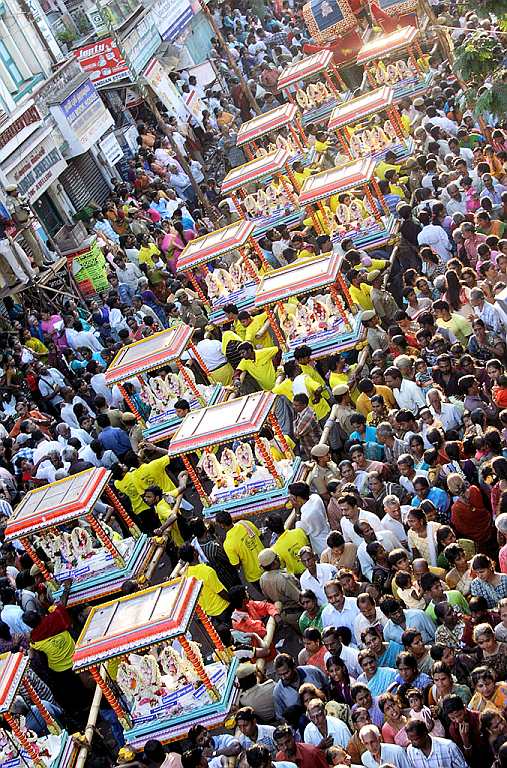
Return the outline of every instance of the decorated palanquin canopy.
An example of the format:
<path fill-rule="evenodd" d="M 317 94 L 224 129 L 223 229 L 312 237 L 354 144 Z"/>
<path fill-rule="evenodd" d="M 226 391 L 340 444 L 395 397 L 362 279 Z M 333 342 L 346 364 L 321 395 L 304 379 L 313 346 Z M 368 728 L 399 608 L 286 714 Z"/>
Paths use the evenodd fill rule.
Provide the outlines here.
<path fill-rule="evenodd" d="M 279 130 L 284 127 L 294 123 L 297 113 L 297 108 L 294 104 L 287 103 L 255 117 L 243 123 L 240 128 L 237 135 L 237 146 L 241 146 L 247 143 L 255 140 L 275 130 Z"/>
<path fill-rule="evenodd" d="M 247 221 L 239 221 L 232 224 L 197 238 L 189 242 L 179 256 L 177 262 L 177 271 L 183 272 L 217 258 L 224 254 L 244 246 L 255 229 L 255 224 Z"/>
<path fill-rule="evenodd" d="M 300 205 L 305 206 L 335 194 L 342 193 L 368 183 L 374 176 L 376 161 L 370 157 L 353 161 L 342 166 L 323 171 L 306 179 L 299 195 Z"/>
<path fill-rule="evenodd" d="M 409 47 L 417 40 L 420 35 L 419 29 L 409 26 L 383 36 L 375 38 L 364 45 L 357 54 L 357 64 L 360 65 L 382 58 L 401 51 Z"/>
<path fill-rule="evenodd" d="M 382 87 L 336 106 L 331 114 L 328 126 L 328 130 L 334 130 L 352 124 L 373 114 L 376 114 L 393 105 L 394 97 L 394 89 L 388 86 Z"/>
<path fill-rule="evenodd" d="M 287 88 L 299 82 L 314 76 L 319 73 L 330 68 L 333 57 L 332 51 L 327 50 L 323 50 L 304 58 L 300 61 L 296 63 L 288 65 L 280 74 L 277 85 L 278 91 Z"/>
<path fill-rule="evenodd" d="M 221 190 L 223 194 L 229 193 L 252 182 L 259 181 L 275 174 L 285 172 L 287 163 L 289 162 L 290 156 L 286 150 L 279 149 L 262 157 L 257 158 L 247 163 L 233 169 L 227 174 L 222 183 Z"/>
<path fill-rule="evenodd" d="M 105 373 L 105 379 L 108 384 L 120 382 L 147 371 L 161 367 L 181 357 L 192 336 L 194 329 L 184 324 L 179 324 L 128 345 L 119 350 Z"/>
<path fill-rule="evenodd" d="M 7 653 L 0 655 L 0 714 L 8 712 L 16 695 L 24 674 L 29 664 L 29 657 L 20 651 L 16 653 Z"/>
<path fill-rule="evenodd" d="M 358 22 L 347 0 L 311 0 L 303 6 L 303 15 L 305 23 L 313 39 L 318 43 L 325 43 L 333 40 L 338 36 L 343 34 L 355 27 Z"/>
<path fill-rule="evenodd" d="M 189 577 L 182 579 L 177 579 L 153 586 L 131 595 L 114 600 L 92 608 L 75 648 L 73 663 L 73 669 L 79 671 L 121 655 L 125 655 L 148 646 L 178 637 L 186 633 L 202 587 L 202 582 L 193 577 Z"/>
<path fill-rule="evenodd" d="M 174 456 L 191 452 L 211 446 L 254 435 L 258 433 L 275 405 L 276 395 L 270 392 L 257 392 L 252 394 L 188 413 L 172 439 L 168 451 L 168 456 Z"/>
<path fill-rule="evenodd" d="M 84 470 L 84 471 L 33 490 L 28 493 L 16 508 L 5 529 L 5 540 L 9 541 L 56 526 L 90 513 L 107 485 L 111 474 L 109 470 L 100 467 Z"/>
<path fill-rule="evenodd" d="M 374 18 L 376 17 L 375 13 L 376 9 L 375 6 L 389 16 L 393 16 L 397 17 L 398 25 L 404 27 L 409 26 L 406 21 L 404 21 L 400 18 L 405 14 L 411 13 L 417 9 L 418 5 L 417 0 L 373 0 L 370 4 Z M 415 16 L 414 20 L 409 23 L 414 26 L 417 24 L 417 16 Z"/>
<path fill-rule="evenodd" d="M 262 307 L 282 301 L 294 296 L 302 295 L 335 283 L 340 273 L 343 257 L 336 252 L 318 256 L 314 258 L 290 264 L 282 268 L 266 274 L 259 285 L 255 299 L 255 307 Z"/>

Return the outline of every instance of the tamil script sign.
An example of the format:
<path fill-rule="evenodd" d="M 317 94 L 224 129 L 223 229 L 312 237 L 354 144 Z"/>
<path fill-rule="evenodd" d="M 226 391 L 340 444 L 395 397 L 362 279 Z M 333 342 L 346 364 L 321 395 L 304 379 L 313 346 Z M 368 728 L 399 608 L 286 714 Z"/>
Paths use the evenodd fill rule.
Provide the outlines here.
<path fill-rule="evenodd" d="M 51 137 L 47 136 L 25 156 L 23 160 L 6 173 L 9 184 L 16 184 L 21 194 L 31 202 L 39 198 L 66 168 L 67 164 L 58 148 Z"/>
<path fill-rule="evenodd" d="M 86 46 L 84 46 L 73 51 L 83 70 L 89 74 L 90 80 L 99 87 L 108 84 L 127 78 L 129 74 L 128 67 L 117 46 L 111 37 L 108 37 Z"/>
<path fill-rule="evenodd" d="M 90 148 L 114 123 L 112 116 L 103 103 L 92 82 L 88 79 L 60 103 L 60 108 L 67 124 L 76 139 L 81 144 L 83 152 Z"/>

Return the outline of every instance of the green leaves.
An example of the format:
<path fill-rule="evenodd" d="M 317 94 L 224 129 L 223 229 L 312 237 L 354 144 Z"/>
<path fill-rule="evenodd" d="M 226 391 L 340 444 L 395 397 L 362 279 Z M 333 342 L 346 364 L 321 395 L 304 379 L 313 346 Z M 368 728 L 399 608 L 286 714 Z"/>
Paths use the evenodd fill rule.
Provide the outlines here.
<path fill-rule="evenodd" d="M 492 75 L 501 64 L 503 59 L 502 46 L 494 36 L 482 31 L 474 31 L 467 36 L 463 44 L 456 48 L 455 69 L 463 81 L 472 83 L 483 84 L 485 77 Z"/>
<path fill-rule="evenodd" d="M 495 79 L 492 84 L 492 87 L 484 91 L 478 98 L 473 112 L 478 115 L 488 112 L 500 118 L 507 112 L 507 84 L 500 79 Z M 505 69 L 501 74 L 505 74 Z"/>

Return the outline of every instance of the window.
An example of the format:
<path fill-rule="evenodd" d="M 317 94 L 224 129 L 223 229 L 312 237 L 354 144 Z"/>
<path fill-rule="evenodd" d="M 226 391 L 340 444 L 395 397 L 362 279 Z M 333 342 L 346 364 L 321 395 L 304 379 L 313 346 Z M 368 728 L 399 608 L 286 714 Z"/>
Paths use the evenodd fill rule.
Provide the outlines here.
<path fill-rule="evenodd" d="M 24 82 L 24 78 L 19 69 L 10 52 L 2 40 L 0 40 L 0 60 L 4 65 L 15 84 L 19 87 Z"/>

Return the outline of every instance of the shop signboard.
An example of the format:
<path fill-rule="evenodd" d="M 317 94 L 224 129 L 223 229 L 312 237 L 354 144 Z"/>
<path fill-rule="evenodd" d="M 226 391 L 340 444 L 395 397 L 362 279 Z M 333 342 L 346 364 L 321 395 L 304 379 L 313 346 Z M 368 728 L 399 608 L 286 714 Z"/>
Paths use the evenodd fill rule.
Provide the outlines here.
<path fill-rule="evenodd" d="M 195 14 L 189 0 L 156 0 L 152 7 L 152 11 L 157 28 L 163 40 L 173 43 L 182 33 L 185 28 L 190 22 Z"/>
<path fill-rule="evenodd" d="M 51 136 L 47 136 L 37 144 L 13 167 L 6 171 L 7 183 L 17 185 L 20 194 L 26 197 L 32 203 L 41 196 L 66 168 L 67 164 L 60 151 L 54 142 Z"/>
<path fill-rule="evenodd" d="M 156 51 L 161 41 L 160 35 L 155 24 L 153 15 L 150 11 L 145 17 L 137 21 L 135 28 L 130 31 L 123 39 L 121 43 L 126 59 L 132 71 L 135 75 L 139 75 L 145 67 Z"/>
<path fill-rule="evenodd" d="M 106 260 L 102 251 L 96 240 L 93 240 L 89 246 L 78 251 L 69 254 L 67 257 L 68 268 L 82 296 L 86 297 L 90 297 L 102 292 L 108 290 L 109 286 L 107 275 Z"/>
<path fill-rule="evenodd" d="M 113 167 L 124 157 L 123 151 L 114 133 L 113 132 L 99 141 L 99 147 L 110 166 Z"/>
<path fill-rule="evenodd" d="M 57 124 L 69 146 L 68 156 L 72 157 L 83 153 L 92 147 L 105 132 L 114 125 L 114 120 L 111 114 L 102 101 L 94 85 L 90 80 L 86 78 L 76 89 L 57 104 L 51 106 L 51 112 Z"/>
<path fill-rule="evenodd" d="M 110 36 L 101 40 L 79 48 L 73 51 L 74 56 L 77 58 L 83 70 L 88 73 L 91 81 L 98 87 L 110 84 L 129 77 L 129 69 L 118 47 Z"/>

